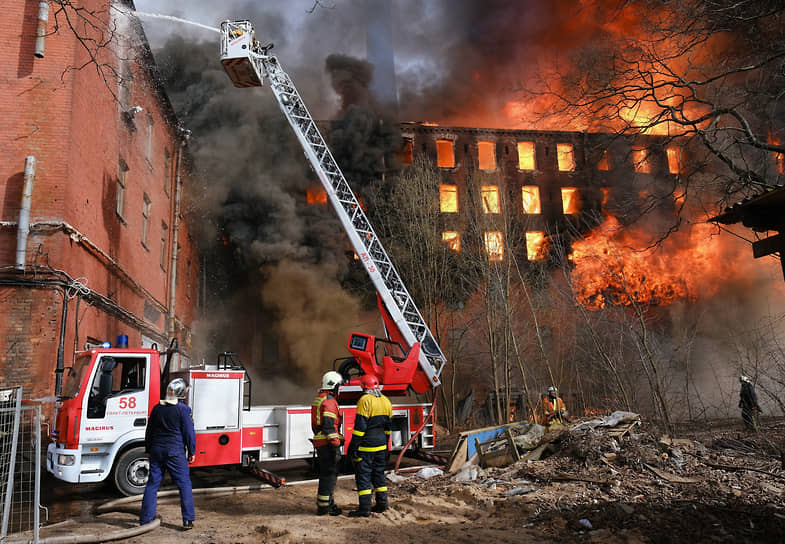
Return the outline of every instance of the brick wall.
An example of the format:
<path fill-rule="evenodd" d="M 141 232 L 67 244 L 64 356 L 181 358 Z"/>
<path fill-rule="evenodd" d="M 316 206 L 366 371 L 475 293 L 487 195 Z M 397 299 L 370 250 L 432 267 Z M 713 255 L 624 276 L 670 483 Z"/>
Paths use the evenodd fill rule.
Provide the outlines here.
<path fill-rule="evenodd" d="M 106 0 L 87 0 L 81 3 L 107 20 L 111 13 L 120 35 L 109 49 L 98 51 L 100 60 L 128 78 L 126 87 L 106 68 L 102 77 L 61 17 L 57 32 L 46 37 L 45 58 L 33 57 L 38 1 L 8 0 L 0 23 L 0 40 L 5 54 L 0 59 L 0 312 L 7 317 L 0 325 L 0 384 L 24 383 L 37 396 L 51 395 L 60 331 L 63 289 L 9 285 L 17 278 L 52 278 L 56 269 L 107 299 L 133 316 L 132 323 L 104 310 L 80 301 L 79 289 L 71 289 L 64 347 L 66 366 L 88 337 L 113 341 L 118 333 L 128 334 L 131 346 L 142 344 L 142 335 L 162 343 L 166 342 L 170 291 L 176 169 L 180 140 L 172 107 L 156 85 L 146 41 L 128 20 L 107 8 Z M 198 258 L 185 221 L 181 220 L 178 235 L 179 254 L 175 296 L 176 320 L 180 327 L 190 328 L 196 303 Z M 25 274 L 14 271 L 18 219 L 23 189 L 25 158 L 32 154 L 36 161 Z M 123 214 L 117 214 L 118 177 L 121 162 L 126 170 Z M 55 6 L 50 6 L 49 32 L 53 32 Z M 142 109 L 132 117 L 123 113 L 136 106 Z M 143 240 L 143 226 L 146 222 L 147 240 Z M 183 183 L 188 184 L 188 176 L 183 171 Z M 132 59 L 124 65 L 118 58 Z"/>

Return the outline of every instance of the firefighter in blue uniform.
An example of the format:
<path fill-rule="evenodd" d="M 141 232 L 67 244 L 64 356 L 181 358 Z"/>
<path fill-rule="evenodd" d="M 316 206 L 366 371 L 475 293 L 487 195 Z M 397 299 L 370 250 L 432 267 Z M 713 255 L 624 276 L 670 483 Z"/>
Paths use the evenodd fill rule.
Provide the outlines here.
<path fill-rule="evenodd" d="M 195 433 L 191 410 L 186 404 L 178 402 L 185 397 L 187 386 L 183 379 L 178 378 L 171 381 L 168 385 L 165 399 L 153 408 L 145 431 L 145 450 L 149 457 L 150 466 L 149 475 L 143 498 L 140 519 L 142 525 L 151 522 L 156 516 L 158 490 L 167 469 L 179 490 L 184 530 L 192 529 L 195 518 L 195 512 L 188 463 L 193 463 L 195 458 Z"/>
<path fill-rule="evenodd" d="M 356 485 L 358 492 L 359 508 L 348 515 L 352 517 L 368 517 L 373 512 L 383 513 L 388 507 L 388 497 L 385 474 L 388 450 L 388 443 L 391 430 L 392 406 L 388 398 L 382 394 L 376 376 L 365 375 L 360 379 L 364 394 L 358 401 L 349 455 L 355 464 Z M 375 491 L 375 506 L 371 508 L 372 495 Z"/>
<path fill-rule="evenodd" d="M 336 516 L 341 514 L 341 510 L 334 502 L 333 495 L 336 484 L 341 453 L 344 438 L 340 433 L 342 419 L 337 401 L 335 397 L 343 380 L 340 374 L 334 371 L 329 371 L 323 375 L 321 388 L 318 394 L 313 400 L 311 410 L 311 423 L 314 434 L 313 443 L 317 452 L 319 468 L 319 483 L 317 493 L 317 515 L 327 515 Z"/>

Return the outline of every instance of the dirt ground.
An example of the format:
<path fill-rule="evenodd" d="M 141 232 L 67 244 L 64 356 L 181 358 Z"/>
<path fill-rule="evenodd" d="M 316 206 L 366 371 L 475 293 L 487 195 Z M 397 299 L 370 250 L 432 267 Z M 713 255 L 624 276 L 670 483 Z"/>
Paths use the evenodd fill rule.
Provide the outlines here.
<path fill-rule="evenodd" d="M 545 459 L 480 470 L 474 480 L 463 482 L 447 474 L 424 479 L 410 474 L 390 478 L 391 510 L 366 519 L 315 516 L 315 483 L 274 488 L 265 487 L 251 492 L 215 497 L 196 495 L 196 529 L 182 532 L 178 498 L 160 498 L 158 512 L 163 521 L 159 527 L 146 534 L 122 540 L 132 544 L 189 543 L 315 543 L 326 544 L 430 542 L 470 543 L 485 542 L 504 543 L 546 541 L 615 543 L 682 542 L 785 542 L 785 472 L 779 451 L 785 446 L 785 419 L 765 420 L 760 433 L 746 433 L 739 422 L 714 422 L 681 429 L 676 434 L 682 441 L 663 442 L 661 431 L 645 422 L 617 441 L 602 430 L 551 433 L 552 453 Z M 58 534 L 108 534 L 113 531 L 135 527 L 140 503 L 133 503 L 99 515 L 92 511 L 42 531 L 42 536 Z M 357 504 L 352 477 L 340 478 L 335 501 L 347 512 Z"/>

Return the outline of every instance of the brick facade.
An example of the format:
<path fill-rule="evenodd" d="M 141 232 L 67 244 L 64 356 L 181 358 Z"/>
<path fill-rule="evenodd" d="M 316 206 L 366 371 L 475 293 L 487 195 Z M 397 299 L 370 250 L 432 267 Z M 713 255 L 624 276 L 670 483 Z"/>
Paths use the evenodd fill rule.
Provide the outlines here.
<path fill-rule="evenodd" d="M 127 334 L 130 347 L 156 341 L 162 347 L 172 333 L 179 337 L 181 346 L 188 350 L 196 303 L 198 258 L 195 245 L 182 214 L 177 213 L 177 198 L 188 178 L 184 139 L 168 99 L 158 87 L 152 56 L 141 28 L 115 9 L 108 10 L 106 0 L 86 0 L 81 3 L 117 33 L 108 46 L 97 50 L 100 73 L 53 3 L 50 8 L 44 58 L 33 56 L 39 2 L 12 0 L 5 4 L 0 33 L 4 53 L 0 66 L 0 202 L 0 311 L 6 318 L 0 322 L 0 386 L 24 385 L 26 397 L 50 397 L 54 394 L 55 372 L 59 349 L 65 366 L 70 366 L 75 350 L 82 349 L 87 341 L 111 341 L 119 334 Z M 30 223 L 23 271 L 16 267 L 17 236 L 28 155 L 35 158 Z M 63 339 L 61 333 L 64 300 L 67 312 Z M 122 192 L 122 206 L 118 206 L 118 192 Z M 132 7 L 128 1 L 115 4 Z M 176 228 L 177 247 L 173 249 Z"/>
<path fill-rule="evenodd" d="M 595 226 L 605 210 L 615 207 L 607 199 L 640 201 L 640 195 L 666 182 L 669 191 L 679 166 L 669 159 L 668 153 L 682 153 L 676 142 L 655 136 L 638 136 L 634 139 L 614 138 L 610 134 L 573 132 L 491 129 L 425 125 L 417 123 L 403 123 L 401 128 L 409 161 L 422 155 L 438 166 L 440 159 L 439 142 L 446 142 L 453 155 L 452 165 L 440 165 L 442 183 L 457 187 L 457 212 L 441 214 L 445 231 L 464 233 L 471 214 L 468 210 L 467 197 L 470 190 L 479 191 L 478 185 L 498 186 L 500 206 L 498 214 L 508 213 L 515 233 L 542 232 L 567 248 L 571 237 L 578 232 L 586 232 Z M 523 208 L 522 187 L 535 187 L 539 190 L 540 210 L 536 213 L 526 213 Z M 532 144 L 531 167 L 522 167 L 518 149 L 521 142 Z M 565 144 L 572 154 L 573 168 L 559 166 L 559 148 Z M 567 214 L 563 189 L 575 189 L 576 209 Z M 523 262 L 527 260 L 525 237 L 521 236 L 517 247 L 510 248 L 517 251 Z M 647 153 L 645 166 L 638 154 L 641 149 Z M 613 212 L 624 213 L 618 204 Z M 488 160 L 489 153 L 492 160 L 489 168 Z M 484 154 L 479 149 L 485 145 Z"/>

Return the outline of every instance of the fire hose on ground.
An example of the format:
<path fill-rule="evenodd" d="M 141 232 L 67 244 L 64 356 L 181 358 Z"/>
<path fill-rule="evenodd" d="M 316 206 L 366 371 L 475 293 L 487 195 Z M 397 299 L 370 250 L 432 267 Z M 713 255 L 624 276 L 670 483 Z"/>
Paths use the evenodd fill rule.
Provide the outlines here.
<path fill-rule="evenodd" d="M 97 535 L 93 534 L 53 536 L 39 538 L 38 543 L 43 544 L 88 544 L 120 540 L 142 535 L 160 526 L 161 522 L 160 518 L 157 518 L 147 524 Z M 254 484 L 251 485 L 193 489 L 193 495 L 198 496 L 218 497 L 277 488 L 270 484 Z M 143 495 L 135 495 L 109 501 L 96 506 L 93 512 L 100 514 L 118 510 L 142 500 Z M 157 495 L 159 499 L 179 495 L 179 489 L 161 490 Z M 5 540 L 4 543 L 11 544 L 21 544 L 31 542 L 28 537 L 12 537 Z M 318 478 L 286 483 L 287 486 L 318 483 Z M 343 479 L 353 477 L 353 475 L 343 475 L 338 478 Z"/>
<path fill-rule="evenodd" d="M 38 539 L 40 544 L 89 544 L 126 539 L 144 534 L 160 526 L 161 522 L 159 517 L 146 524 L 99 535 L 92 534 L 52 536 Z M 272 483 L 251 485 L 193 489 L 193 495 L 217 497 L 281 487 Z M 434 401 L 429 412 L 418 429 L 404 446 L 398 456 L 395 464 L 394 473 L 400 473 L 399 466 L 404 455 L 414 441 L 434 418 L 434 405 L 438 388 L 434 392 Z M 112 500 L 96 506 L 94 510 L 96 514 L 107 513 L 142 500 L 142 495 L 135 495 Z M 158 499 L 180 494 L 178 489 L 158 491 Z M 29 542 L 29 538 L 19 537 L 13 537 L 4 541 L 9 544 L 20 544 Z M 318 479 L 312 479 L 284 483 L 288 486 L 318 483 Z M 354 475 L 341 475 L 338 479 L 352 478 Z"/>

